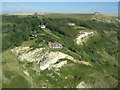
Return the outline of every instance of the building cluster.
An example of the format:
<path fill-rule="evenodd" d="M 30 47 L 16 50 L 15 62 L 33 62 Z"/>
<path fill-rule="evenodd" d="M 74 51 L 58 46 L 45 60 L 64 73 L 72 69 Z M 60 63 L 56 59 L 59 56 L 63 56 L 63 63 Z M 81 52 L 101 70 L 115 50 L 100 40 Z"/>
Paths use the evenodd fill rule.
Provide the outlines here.
<path fill-rule="evenodd" d="M 39 27 L 43 29 L 47 27 L 44 25 L 39 25 Z"/>
<path fill-rule="evenodd" d="M 73 26 L 75 26 L 75 23 L 68 23 L 68 25 Z"/>
<path fill-rule="evenodd" d="M 62 48 L 63 47 L 60 43 L 54 42 L 50 43 L 48 43 L 49 47 L 52 48 Z"/>

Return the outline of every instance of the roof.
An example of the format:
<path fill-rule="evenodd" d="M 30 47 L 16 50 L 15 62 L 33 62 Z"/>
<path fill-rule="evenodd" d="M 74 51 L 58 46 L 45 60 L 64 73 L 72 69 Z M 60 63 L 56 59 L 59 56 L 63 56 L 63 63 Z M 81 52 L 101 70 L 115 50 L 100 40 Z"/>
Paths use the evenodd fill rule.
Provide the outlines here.
<path fill-rule="evenodd" d="M 50 48 L 62 48 L 63 47 L 60 43 L 54 42 L 48 44 Z"/>
<path fill-rule="evenodd" d="M 56 43 L 48 43 L 51 44 L 59 44 L 55 42 Z"/>
<path fill-rule="evenodd" d="M 100 12 L 96 12 L 94 13 L 99 13 L 100 15 Z"/>

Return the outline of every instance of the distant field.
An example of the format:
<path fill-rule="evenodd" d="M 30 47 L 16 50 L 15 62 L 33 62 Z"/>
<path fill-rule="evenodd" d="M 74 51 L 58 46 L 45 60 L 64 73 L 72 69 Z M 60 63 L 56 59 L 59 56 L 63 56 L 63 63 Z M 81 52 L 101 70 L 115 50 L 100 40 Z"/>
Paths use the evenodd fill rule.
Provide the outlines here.
<path fill-rule="evenodd" d="M 84 14 L 80 13 L 40 13 L 38 14 L 47 18 L 73 18 L 83 20 L 89 20 L 93 18 L 98 16 L 102 18 L 102 19 L 105 18 L 111 19 L 111 18 L 119 16 L 117 15 L 103 14 L 97 14 L 97 15 L 90 13 L 92 14 L 87 13 L 89 14 L 86 14 L 82 13 Z M 21 13 L 19 14 L 5 14 L 8 15 L 18 15 L 20 17 L 26 17 L 28 15 L 34 15 L 34 13 Z"/>
<path fill-rule="evenodd" d="M 74 14 L 70 13 L 39 13 L 39 15 L 42 15 L 47 18 L 74 18 L 84 20 L 82 19 L 86 20 L 90 19 L 95 15 L 93 14 L 81 14 L 75 13 L 77 14 L 73 13 Z M 34 15 L 34 13 L 25 13 L 21 14 L 5 14 L 8 15 L 18 15 L 25 16 L 30 15 Z"/>
<path fill-rule="evenodd" d="M 43 16 L 50 18 L 48 17 L 55 18 L 74 18 L 84 20 L 82 19 L 86 20 L 85 19 L 87 20 L 90 19 L 95 15 L 93 14 L 64 14 L 60 13 L 62 14 L 56 14 L 52 13 L 50 14 L 46 14 Z"/>
<path fill-rule="evenodd" d="M 107 14 L 103 14 L 101 15 L 112 16 L 119 16 L 117 15 Z"/>

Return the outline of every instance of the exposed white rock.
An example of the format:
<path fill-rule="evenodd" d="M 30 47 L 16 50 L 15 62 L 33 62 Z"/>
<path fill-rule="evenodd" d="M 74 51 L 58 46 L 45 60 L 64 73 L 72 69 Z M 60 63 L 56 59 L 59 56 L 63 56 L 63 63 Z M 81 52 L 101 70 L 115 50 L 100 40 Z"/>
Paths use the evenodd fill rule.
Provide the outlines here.
<path fill-rule="evenodd" d="M 78 45 L 82 44 L 82 42 L 83 42 L 88 38 L 94 34 L 94 32 L 93 31 L 89 32 L 85 32 L 81 31 L 79 36 L 78 36 L 76 40 Z"/>
<path fill-rule="evenodd" d="M 67 79 L 67 77 L 64 78 Z"/>
<path fill-rule="evenodd" d="M 67 61 L 62 61 L 57 64 L 52 65 L 48 68 L 50 69 L 55 68 L 57 70 L 63 66 L 67 64 Z"/>
<path fill-rule="evenodd" d="M 68 23 L 68 25 L 73 26 L 75 26 L 75 23 Z"/>
<path fill-rule="evenodd" d="M 59 68 L 65 65 L 66 63 L 67 65 L 67 61 L 62 61 L 57 64 L 53 65 L 53 67 Z"/>
<path fill-rule="evenodd" d="M 31 49 L 33 48 L 28 47 L 24 47 L 20 46 L 22 47 L 16 47 L 10 50 L 13 52 L 17 55 L 27 52 Z"/>
<path fill-rule="evenodd" d="M 65 54 L 64 53 L 60 52 L 57 51 L 57 52 L 50 52 L 50 53 L 46 53 L 41 56 L 41 58 L 38 59 L 42 59 L 42 61 L 39 60 L 37 60 L 40 61 L 40 69 L 43 70 L 47 69 L 47 68 L 50 69 L 50 68 L 55 67 L 55 68 L 60 68 L 62 66 L 66 64 L 67 64 L 67 61 L 61 61 L 61 62 L 59 62 L 58 64 L 54 64 L 59 61 L 59 59 L 69 59 L 72 60 L 74 62 L 78 63 L 78 60 L 74 59 L 72 56 L 69 56 L 69 55 Z M 84 61 L 81 61 L 79 62 L 80 64 L 85 64 L 85 65 L 92 65 L 87 62 Z M 44 59 L 44 60 L 43 60 Z"/>
<path fill-rule="evenodd" d="M 27 70 L 23 70 L 24 74 L 27 74 L 25 75 L 30 76 Z"/>
<path fill-rule="evenodd" d="M 22 61 L 26 60 L 30 62 L 36 61 L 36 59 L 44 48 L 39 48 L 32 50 L 32 48 L 28 47 L 16 47 L 10 50 L 15 53 L 20 61 Z"/>
<path fill-rule="evenodd" d="M 33 50 L 31 49 L 33 48 L 27 47 L 17 47 L 10 50 L 15 53 L 20 61 L 25 61 L 26 60 L 30 62 L 38 62 L 36 63 L 40 65 L 40 69 L 43 70 L 44 70 L 50 67 L 50 65 L 52 65 L 56 63 L 58 61 L 60 60 L 58 59 L 64 59 L 65 58 L 69 59 L 74 60 L 74 58 L 68 55 L 61 52 L 47 52 L 47 51 L 44 53 L 42 53 L 42 50 L 45 48 L 37 48 Z M 53 66 L 56 67 L 54 66 L 59 67 L 66 63 L 66 61 L 62 62 L 56 65 Z"/>
<path fill-rule="evenodd" d="M 61 52 L 51 52 L 49 53 L 42 58 L 47 58 L 45 60 L 40 63 L 40 69 L 43 70 L 47 69 L 49 67 L 59 61 L 59 59 L 64 59 L 65 58 L 70 59 L 71 57 L 71 60 L 74 60 L 74 58 L 68 55 Z M 63 64 L 63 62 L 57 65 L 58 66 L 59 65 L 60 67 L 60 64 Z M 65 62 L 64 61 L 64 63 L 65 63 Z"/>
<path fill-rule="evenodd" d="M 91 66 L 91 64 L 89 62 L 81 61 L 78 63 L 82 64 Z"/>
<path fill-rule="evenodd" d="M 120 22 L 120 19 L 116 19 L 116 21 Z"/>
<path fill-rule="evenodd" d="M 56 52 L 51 51 L 51 52 L 46 51 L 42 52 L 44 51 L 42 50 L 46 48 L 38 48 L 34 49 L 29 47 L 17 47 L 10 50 L 13 52 L 14 52 L 20 61 L 24 61 L 35 62 L 39 65 L 41 71 L 42 70 L 53 68 L 57 68 L 55 69 L 57 70 L 64 65 L 67 64 L 67 61 L 64 61 L 59 62 L 60 58 L 61 59 L 69 59 L 73 61 L 74 62 L 87 65 L 91 65 L 87 62 L 77 62 L 79 61 L 73 58 L 73 57 L 58 51 Z M 27 75 L 28 75 L 25 71 L 23 72 Z M 58 62 L 60 63 L 56 63 L 58 64 L 55 63 Z"/>
<path fill-rule="evenodd" d="M 83 81 L 79 83 L 76 88 L 91 88 L 91 86 L 87 84 Z"/>

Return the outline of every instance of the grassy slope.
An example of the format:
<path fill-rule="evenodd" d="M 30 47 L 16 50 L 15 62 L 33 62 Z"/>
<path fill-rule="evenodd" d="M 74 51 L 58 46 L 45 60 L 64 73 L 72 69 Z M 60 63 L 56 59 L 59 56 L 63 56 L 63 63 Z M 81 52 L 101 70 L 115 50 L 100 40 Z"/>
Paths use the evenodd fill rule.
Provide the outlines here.
<path fill-rule="evenodd" d="M 63 86 L 71 87 L 75 87 L 82 81 L 84 81 L 88 83 L 93 87 L 106 87 L 104 88 L 111 87 L 116 87 L 117 85 L 117 67 L 114 67 L 114 63 L 116 66 L 117 62 L 116 58 L 112 57 L 107 51 L 104 47 L 106 47 L 106 46 L 105 42 L 109 40 L 111 41 L 109 38 L 105 37 L 101 37 L 101 35 L 98 35 L 88 40 L 84 47 L 79 46 L 82 48 L 81 51 L 83 56 L 82 60 L 85 60 L 89 62 L 93 65 L 93 67 L 85 66 L 86 65 L 75 64 L 72 62 L 71 62 L 68 60 L 69 65 L 64 67 L 60 70 L 61 76 L 56 75 L 53 71 L 44 70 L 46 71 L 37 74 L 31 67 L 37 66 L 36 65 L 35 63 L 31 64 L 32 66 L 26 62 L 20 64 L 14 55 L 9 50 L 4 52 L 3 53 L 3 74 L 4 78 L 3 83 L 3 87 L 43 87 L 41 86 L 50 87 L 65 87 Z M 84 16 L 80 15 L 69 15 L 69 17 L 66 13 L 65 15 L 61 14 L 48 14 L 50 15 L 45 15 L 45 17 L 55 17 L 59 18 L 64 17 L 78 18 L 81 19 L 86 18 L 86 20 L 89 19 L 91 19 L 92 15 L 89 16 L 89 15 Z M 72 57 L 80 58 L 79 55 L 70 51 L 67 51 L 67 48 L 64 48 L 59 51 L 61 51 L 68 54 L 74 56 Z M 47 34 L 53 36 L 53 38 L 59 38 L 55 33 L 53 34 L 49 29 L 45 29 L 43 34 Z M 25 69 L 29 71 L 30 77 L 27 77 L 25 74 L 24 76 L 23 69 L 25 68 L 21 67 L 25 64 L 26 65 Z M 34 40 L 32 41 L 33 40 L 25 42 L 24 41 L 23 46 L 35 45 L 34 44 Z M 93 49 L 94 46 L 96 52 L 94 54 L 90 52 L 89 48 Z M 54 77 L 54 79 L 46 75 L 49 73 L 53 73 Z M 87 28 L 86 28 L 78 26 L 73 29 L 86 29 L 87 31 Z M 110 32 L 113 33 L 109 36 L 112 40 L 114 38 L 115 40 L 117 40 L 113 37 L 110 36 L 114 33 Z M 63 38 L 57 40 L 61 42 L 59 43 L 62 43 Z M 97 42 L 96 46 L 94 43 L 92 43 L 96 41 Z M 19 81 L 20 77 L 22 79 L 20 83 L 19 84 L 20 79 Z M 91 60 L 95 60 L 95 62 L 91 62 Z M 98 50 L 100 53 L 99 55 L 97 52 Z M 66 79 L 65 81 L 65 77 L 69 77 Z M 58 81 L 55 81 L 55 79 L 58 79 Z M 48 80 L 48 83 L 45 81 Z M 67 42 L 70 43 L 70 42 L 71 41 Z"/>
<path fill-rule="evenodd" d="M 9 50 L 8 50 L 4 52 L 3 53 L 2 57 L 3 56 L 2 66 L 3 70 L 3 89 L 4 87 L 8 88 L 13 87 L 14 88 L 19 87 L 17 88 L 22 88 L 29 87 L 30 86 L 29 82 L 25 79 L 27 77 L 25 77 L 22 69 L 19 63 L 13 53 Z"/>

